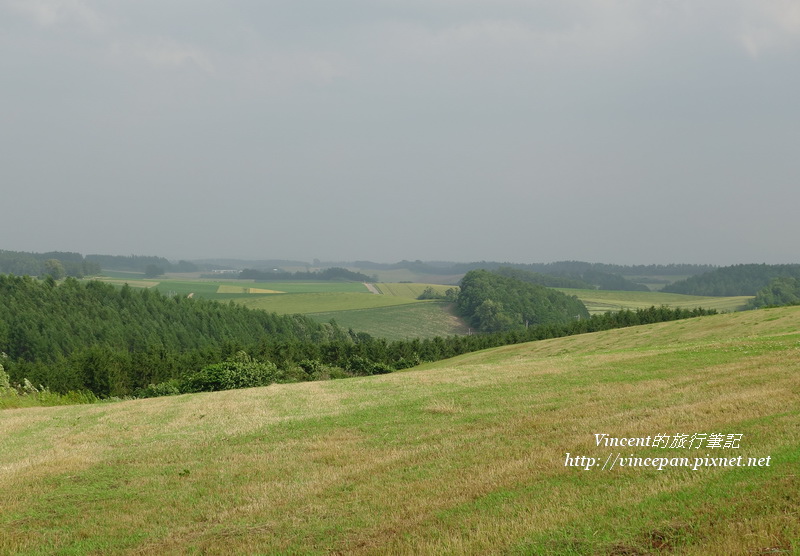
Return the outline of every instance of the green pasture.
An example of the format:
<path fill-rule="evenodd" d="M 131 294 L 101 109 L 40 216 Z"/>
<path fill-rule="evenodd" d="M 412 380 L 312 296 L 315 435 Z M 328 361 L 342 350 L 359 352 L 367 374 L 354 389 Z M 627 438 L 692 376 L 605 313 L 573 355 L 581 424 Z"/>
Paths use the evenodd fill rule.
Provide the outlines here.
<path fill-rule="evenodd" d="M 800 306 L 719 315 L 503 347 L 381 376 L 91 405 L 0 410 L 0 493 L 0 553 L 26 555 L 61 554 L 418 554 L 653 554 L 718 555 L 799 554 L 800 545 Z M 605 447 L 595 441 L 598 433 L 624 439 L 682 435 L 701 439 L 683 447 Z M 753 461 L 753 466 L 678 467 L 677 460 L 707 457 Z M 619 457 L 666 458 L 677 462 L 667 467 L 608 465 Z M 735 448 L 702 446 L 712 434 L 738 438 Z"/>
<path fill-rule="evenodd" d="M 435 291 L 443 295 L 449 289 L 458 286 L 451 286 L 435 284 L 419 283 L 401 283 L 381 282 L 373 285 L 384 295 L 386 295 L 416 299 L 423 293 L 426 288 L 430 287 Z"/>
<path fill-rule="evenodd" d="M 163 293 L 187 296 L 191 294 L 198 297 L 226 300 L 240 296 L 275 295 L 279 294 L 246 294 L 244 290 L 250 288 L 269 290 L 275 290 L 287 293 L 331 293 L 354 292 L 370 293 L 362 283 L 354 282 L 329 282 L 325 281 L 311 282 L 256 282 L 243 280 L 239 281 L 218 281 L 202 279 L 193 280 L 160 278 L 146 279 L 139 273 L 135 278 L 124 275 L 133 273 L 114 273 L 120 276 L 108 276 L 100 279 L 118 285 L 127 283 L 132 287 L 153 287 L 153 283 L 157 283 L 156 288 Z M 227 291 L 223 294 L 219 292 L 221 286 Z M 229 290 L 242 290 L 242 293 L 233 293 Z"/>
<path fill-rule="evenodd" d="M 657 292 L 634 292 L 557 288 L 564 293 L 576 296 L 585 304 L 590 313 L 602 313 L 627 309 L 632 310 L 654 306 L 658 307 L 664 305 L 675 308 L 691 308 L 701 307 L 724 312 L 735 311 L 743 309 L 748 300 L 753 298 L 749 296 L 725 297 L 698 296 Z"/>
<path fill-rule="evenodd" d="M 399 297 L 370 294 L 366 293 L 335 292 L 327 292 L 238 296 L 234 301 L 250 308 L 285 314 L 301 313 L 302 314 L 313 313 L 347 311 L 358 309 L 367 309 L 421 302 Z"/>
<path fill-rule="evenodd" d="M 399 305 L 364 309 L 309 313 L 309 316 L 321 322 L 328 322 L 333 319 L 340 326 L 389 340 L 397 340 L 466 334 L 468 329 L 459 318 L 453 314 L 453 308 L 451 304 L 435 301 L 418 302 Z"/>

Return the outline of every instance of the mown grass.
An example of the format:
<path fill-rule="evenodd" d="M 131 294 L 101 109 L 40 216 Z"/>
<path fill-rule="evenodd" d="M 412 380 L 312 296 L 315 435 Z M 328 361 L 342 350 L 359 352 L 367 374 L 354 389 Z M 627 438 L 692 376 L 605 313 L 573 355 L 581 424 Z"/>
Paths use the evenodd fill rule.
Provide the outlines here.
<path fill-rule="evenodd" d="M 434 301 L 423 302 L 367 309 L 310 313 L 309 316 L 321 322 L 329 322 L 332 318 L 340 326 L 362 332 L 366 332 L 375 337 L 397 340 L 466 334 L 468 329 L 461 319 L 454 315 L 452 304 Z"/>
<path fill-rule="evenodd" d="M 713 316 L 511 346 L 475 353 L 391 375 L 85 406 L 0 411 L 0 493 L 0 554 L 161 554 L 165 553 L 362 554 L 737 554 L 796 553 L 800 548 L 800 307 Z M 611 453 L 682 456 L 701 454 L 772 458 L 770 467 L 681 469 L 619 468 L 610 471 L 564 466 L 566 453 L 605 459 Z M 740 449 L 708 450 L 597 447 L 594 433 L 623 437 L 703 433 L 743 434 Z"/>

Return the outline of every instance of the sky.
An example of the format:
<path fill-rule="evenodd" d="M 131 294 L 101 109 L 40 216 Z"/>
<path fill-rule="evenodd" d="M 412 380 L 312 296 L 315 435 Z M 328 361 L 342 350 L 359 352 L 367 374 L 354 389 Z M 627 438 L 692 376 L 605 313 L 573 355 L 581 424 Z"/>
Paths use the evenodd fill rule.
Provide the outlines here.
<path fill-rule="evenodd" d="M 229 258 L 396 262 L 402 260 L 543 262 L 570 260 L 624 264 L 681 263 L 800 263 L 800 0 L 0 0 L 0 249 L 161 256 L 173 259 Z"/>

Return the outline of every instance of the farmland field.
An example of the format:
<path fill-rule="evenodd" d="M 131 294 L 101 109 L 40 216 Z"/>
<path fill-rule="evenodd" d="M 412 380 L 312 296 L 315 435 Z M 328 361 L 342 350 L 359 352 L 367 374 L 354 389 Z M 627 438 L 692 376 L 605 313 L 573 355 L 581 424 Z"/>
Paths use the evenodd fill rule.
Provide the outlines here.
<path fill-rule="evenodd" d="M 642 554 L 673 553 L 701 555 L 798 554 L 800 542 L 800 306 L 719 315 L 543 341 L 484 351 L 390 375 L 93 405 L 0 411 L 0 493 L 0 554 L 153 554 L 176 553 L 353 554 Z M 626 438 L 687 435 L 704 447 L 607 447 L 596 444 L 597 434 Z M 740 458 L 746 466 L 703 465 L 704 458 Z M 639 458 L 640 464 L 624 463 L 602 469 L 618 457 Z M 673 462 L 659 469 L 642 461 L 665 457 Z"/>
<path fill-rule="evenodd" d="M 423 302 L 368 309 L 309 313 L 309 316 L 321 322 L 327 322 L 333 319 L 338 325 L 358 331 L 368 332 L 372 336 L 395 340 L 466 334 L 468 329 L 459 318 L 454 316 L 452 307 L 447 303 L 432 301 Z"/>
<path fill-rule="evenodd" d="M 383 307 L 413 303 L 420 303 L 403 298 L 363 293 L 333 292 L 322 292 L 318 293 L 306 293 L 282 295 L 249 295 L 245 297 L 237 297 L 235 301 L 250 308 L 258 309 L 285 314 L 298 313 L 302 314 Z"/>
<path fill-rule="evenodd" d="M 444 295 L 447 290 L 455 286 L 419 283 L 379 283 L 375 285 L 383 295 L 388 295 L 400 297 L 406 297 L 412 299 L 417 299 L 423 293 L 425 289 L 429 287 L 438 293 Z"/>

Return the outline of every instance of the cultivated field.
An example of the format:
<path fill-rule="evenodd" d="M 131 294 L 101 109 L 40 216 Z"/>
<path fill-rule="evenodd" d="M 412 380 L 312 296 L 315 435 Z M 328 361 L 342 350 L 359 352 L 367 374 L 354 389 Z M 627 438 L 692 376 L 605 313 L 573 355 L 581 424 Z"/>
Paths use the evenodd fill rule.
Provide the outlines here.
<path fill-rule="evenodd" d="M 0 411 L 0 493 L 0 554 L 175 554 L 179 553 L 348 554 L 797 554 L 800 543 L 800 306 L 721 315 L 545 341 L 485 351 L 391 375 L 85 406 Z M 599 432 L 616 438 L 707 435 L 701 447 L 604 447 L 595 442 Z M 696 466 L 696 458 L 739 458 L 752 467 L 678 467 L 682 457 Z M 666 467 L 626 466 L 618 458 L 668 458 Z"/>
<path fill-rule="evenodd" d="M 358 331 L 366 331 L 373 336 L 393 340 L 398 340 L 467 334 L 470 330 L 454 313 L 453 306 L 444 302 L 427 301 L 369 309 L 310 313 L 309 316 L 321 322 L 329 322 L 332 318 L 340 326 Z"/>

